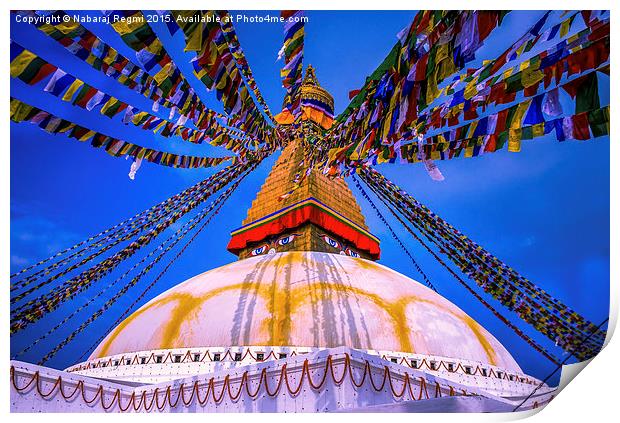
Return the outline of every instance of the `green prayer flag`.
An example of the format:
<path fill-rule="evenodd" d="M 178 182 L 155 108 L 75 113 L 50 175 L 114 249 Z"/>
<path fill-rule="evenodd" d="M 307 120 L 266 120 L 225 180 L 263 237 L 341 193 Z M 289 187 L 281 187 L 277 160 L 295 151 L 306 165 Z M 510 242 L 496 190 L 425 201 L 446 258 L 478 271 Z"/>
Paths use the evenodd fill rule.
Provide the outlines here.
<path fill-rule="evenodd" d="M 576 98 L 576 109 L 575 114 L 577 114 L 592 110 L 600 109 L 600 102 L 598 90 L 598 78 L 596 72 L 591 72 L 585 79 L 579 88 Z"/>
<path fill-rule="evenodd" d="M 609 106 L 605 107 L 605 108 L 593 110 L 588 113 L 588 120 L 592 133 L 593 137 L 597 137 L 607 135 L 609 134 L 609 124 L 610 120 L 609 111 Z"/>

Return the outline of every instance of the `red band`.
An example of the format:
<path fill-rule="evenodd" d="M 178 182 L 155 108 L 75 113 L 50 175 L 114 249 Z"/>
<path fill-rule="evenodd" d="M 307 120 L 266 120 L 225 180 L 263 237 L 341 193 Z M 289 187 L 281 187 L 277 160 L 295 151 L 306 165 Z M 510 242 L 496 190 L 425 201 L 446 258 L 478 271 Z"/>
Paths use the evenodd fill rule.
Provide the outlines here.
<path fill-rule="evenodd" d="M 318 207 L 312 203 L 307 203 L 263 224 L 233 235 L 227 247 L 228 251 L 237 254 L 242 249 L 247 247 L 249 243 L 258 242 L 270 236 L 282 233 L 286 231 L 297 227 L 305 223 L 312 223 L 340 237 L 349 242 L 357 249 L 366 252 L 371 255 L 373 259 L 378 259 L 380 255 L 379 243 L 375 240 L 333 215 Z"/>

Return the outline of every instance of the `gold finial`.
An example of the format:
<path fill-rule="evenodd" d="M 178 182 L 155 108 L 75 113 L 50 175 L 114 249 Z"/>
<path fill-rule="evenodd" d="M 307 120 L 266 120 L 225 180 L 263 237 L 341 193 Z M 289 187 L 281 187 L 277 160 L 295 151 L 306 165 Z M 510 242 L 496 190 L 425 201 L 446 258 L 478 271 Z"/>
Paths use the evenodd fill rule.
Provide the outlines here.
<path fill-rule="evenodd" d="M 315 86 L 320 87 L 320 85 L 316 77 L 315 71 L 312 65 L 308 65 L 303 82 L 303 85 L 310 86 Z"/>

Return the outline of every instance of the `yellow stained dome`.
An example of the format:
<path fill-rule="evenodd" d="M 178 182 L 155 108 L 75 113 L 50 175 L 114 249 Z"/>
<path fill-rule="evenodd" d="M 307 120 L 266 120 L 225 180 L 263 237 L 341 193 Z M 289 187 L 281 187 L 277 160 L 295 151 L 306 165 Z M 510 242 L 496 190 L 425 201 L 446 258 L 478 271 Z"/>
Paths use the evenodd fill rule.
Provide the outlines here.
<path fill-rule="evenodd" d="M 201 347 L 255 346 L 348 347 L 359 349 L 399 351 L 477 361 L 520 372 L 520 368 L 505 348 L 486 330 L 451 302 L 412 279 L 372 261 L 335 254 L 312 252 L 288 252 L 260 256 L 239 261 L 200 274 L 168 290 L 147 303 L 116 327 L 93 352 L 90 359 L 131 352 L 161 349 Z"/>

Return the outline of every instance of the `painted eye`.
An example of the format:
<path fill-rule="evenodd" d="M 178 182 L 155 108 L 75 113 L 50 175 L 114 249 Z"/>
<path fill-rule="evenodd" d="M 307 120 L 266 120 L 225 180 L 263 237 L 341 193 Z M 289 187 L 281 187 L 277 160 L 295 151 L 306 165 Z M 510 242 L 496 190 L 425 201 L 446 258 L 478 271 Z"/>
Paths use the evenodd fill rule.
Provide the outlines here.
<path fill-rule="evenodd" d="M 283 246 L 288 244 L 292 242 L 297 236 L 300 236 L 297 234 L 292 234 L 290 235 L 289 235 L 279 238 L 277 242 L 277 245 Z"/>
<path fill-rule="evenodd" d="M 278 240 L 278 245 L 285 245 L 291 242 L 292 238 L 293 237 L 287 236 L 285 237 L 283 237 Z"/>
<path fill-rule="evenodd" d="M 360 256 L 357 252 L 348 248 L 346 250 L 347 255 L 351 256 L 352 257 L 359 258 Z"/>
<path fill-rule="evenodd" d="M 325 242 L 332 247 L 337 249 L 341 249 L 341 244 L 337 241 L 326 235 L 323 235 L 322 237 Z"/>
<path fill-rule="evenodd" d="M 267 244 L 266 244 L 262 246 L 254 249 L 251 251 L 251 255 L 254 256 L 260 255 L 262 254 L 267 250 L 268 246 Z"/>

